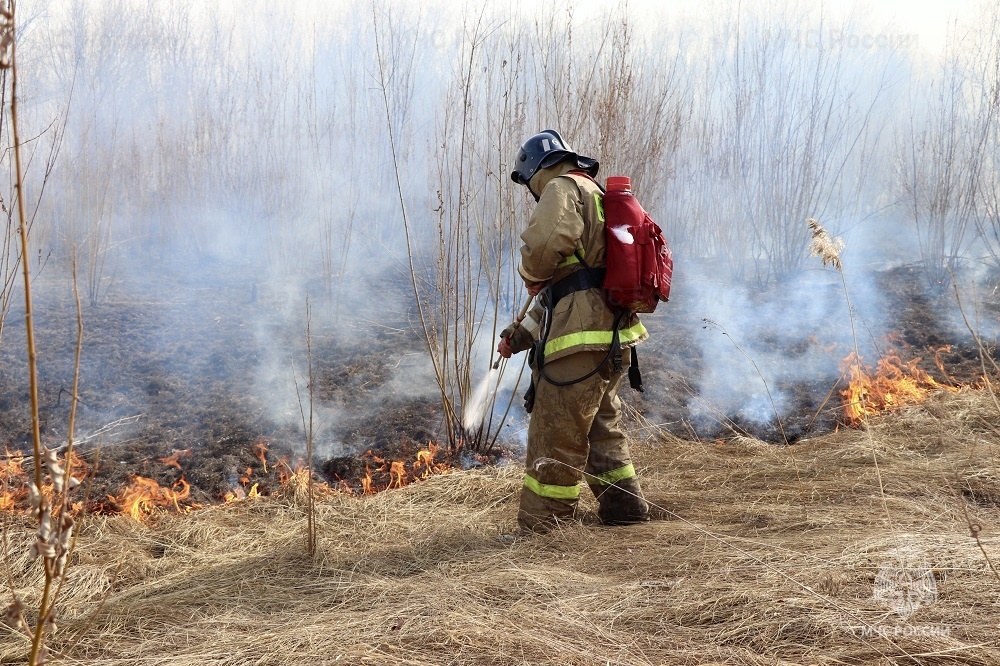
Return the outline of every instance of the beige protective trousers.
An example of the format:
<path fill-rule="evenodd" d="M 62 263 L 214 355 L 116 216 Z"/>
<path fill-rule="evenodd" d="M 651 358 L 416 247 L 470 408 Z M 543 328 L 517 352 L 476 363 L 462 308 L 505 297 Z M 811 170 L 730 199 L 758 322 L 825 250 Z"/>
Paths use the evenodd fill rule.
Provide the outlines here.
<path fill-rule="evenodd" d="M 539 375 L 536 367 L 533 372 L 535 399 L 528 431 L 526 470 L 518 517 L 521 528 L 533 531 L 545 531 L 562 522 L 576 519 L 581 480 L 585 480 L 598 499 L 600 520 L 608 524 L 629 524 L 648 520 L 648 505 L 642 496 L 630 457 L 627 441 L 620 428 L 621 406 L 618 391 L 631 359 L 631 352 L 626 348 L 623 352 L 623 372 L 614 373 L 610 360 L 590 378 L 568 386 L 556 386 Z M 554 380 L 566 381 L 578 378 L 594 369 L 606 358 L 607 352 L 583 351 L 544 364 L 545 373 Z"/>

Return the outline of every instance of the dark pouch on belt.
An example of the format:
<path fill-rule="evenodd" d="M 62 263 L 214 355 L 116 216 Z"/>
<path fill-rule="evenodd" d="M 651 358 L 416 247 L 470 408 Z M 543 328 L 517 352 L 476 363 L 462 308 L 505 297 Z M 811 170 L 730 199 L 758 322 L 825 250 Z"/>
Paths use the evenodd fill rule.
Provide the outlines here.
<path fill-rule="evenodd" d="M 533 380 L 530 384 L 528 389 L 524 395 L 524 407 L 526 412 L 530 414 L 533 408 L 535 397 L 535 386 Z"/>

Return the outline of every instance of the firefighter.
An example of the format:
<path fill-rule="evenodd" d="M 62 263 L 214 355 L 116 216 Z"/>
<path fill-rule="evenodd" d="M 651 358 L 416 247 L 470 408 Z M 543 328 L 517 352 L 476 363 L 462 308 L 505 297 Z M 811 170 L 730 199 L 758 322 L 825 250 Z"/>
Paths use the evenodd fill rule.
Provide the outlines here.
<path fill-rule="evenodd" d="M 634 313 L 613 311 L 604 301 L 601 289 L 605 259 L 604 220 L 601 189 L 593 179 L 600 168 L 597 160 L 576 154 L 555 130 L 546 130 L 526 140 L 516 156 L 512 180 L 526 186 L 537 203 L 523 234 L 519 272 L 530 296 L 538 296 L 535 306 L 522 323 L 513 323 L 501 333 L 497 352 L 505 358 L 528 349 L 533 382 L 524 403 L 531 413 L 528 435 L 526 467 L 517 520 L 524 531 L 542 532 L 576 518 L 581 480 L 585 480 L 599 501 L 599 518 L 606 524 L 632 524 L 648 520 L 648 505 L 642 496 L 625 437 L 620 428 L 621 406 L 618 391 L 632 358 L 632 347 L 649 336 Z"/>

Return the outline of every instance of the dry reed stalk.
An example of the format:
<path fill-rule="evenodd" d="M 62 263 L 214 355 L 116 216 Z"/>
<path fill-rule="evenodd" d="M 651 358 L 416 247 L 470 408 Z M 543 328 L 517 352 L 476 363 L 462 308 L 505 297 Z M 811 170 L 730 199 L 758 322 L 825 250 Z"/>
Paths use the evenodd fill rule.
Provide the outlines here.
<path fill-rule="evenodd" d="M 309 408 L 306 449 L 307 484 L 306 488 L 308 497 L 307 504 L 307 552 L 311 558 L 315 555 L 317 538 L 315 516 L 315 502 L 313 482 L 314 464 L 313 458 L 314 442 L 314 426 L 315 378 L 313 366 L 311 326 L 311 310 L 309 300 L 307 295 L 306 304 L 306 337 L 308 368 L 308 386 Z"/>
<path fill-rule="evenodd" d="M 291 496 L 295 502 L 305 504 L 307 518 L 306 531 L 307 535 L 306 552 L 311 557 L 316 555 L 315 495 L 316 489 L 313 482 L 314 465 L 313 465 L 315 381 L 313 369 L 311 325 L 311 305 L 307 294 L 306 303 L 306 331 L 308 415 L 304 405 L 296 376 L 293 368 L 293 382 L 299 407 L 303 430 L 306 437 L 306 461 L 304 469 L 296 470 L 286 462 L 288 481 L 283 492 Z"/>
<path fill-rule="evenodd" d="M 838 271 L 842 271 L 842 266 L 840 254 L 846 245 L 840 237 L 833 237 L 817 220 L 810 218 L 806 221 L 812 233 L 812 237 L 809 246 L 810 255 L 820 257 L 823 266 L 831 265 Z"/>
<path fill-rule="evenodd" d="M 26 336 L 28 352 L 34 479 L 29 485 L 29 516 L 38 523 L 33 542 L 27 550 L 28 559 L 32 562 L 41 559 L 43 580 L 41 593 L 37 600 L 37 614 L 33 626 L 25 616 L 21 597 L 14 591 L 5 619 L 9 627 L 31 639 L 26 661 L 32 666 L 48 662 L 47 634 L 55 634 L 57 628 L 55 608 L 66 577 L 67 567 L 75 542 L 75 521 L 70 512 L 69 492 L 78 482 L 72 475 L 73 433 L 82 347 L 82 318 L 74 264 L 74 291 L 77 309 L 77 343 L 66 457 L 61 461 L 55 450 L 41 445 L 36 346 L 35 346 L 29 263 L 28 225 L 24 201 L 24 173 L 22 165 L 17 93 L 18 71 L 16 52 L 16 2 L 11 0 L 5 9 L 0 9 L 0 68 L 10 71 L 11 85 L 10 109 L 15 161 L 14 185 L 17 205 L 24 292 Z M 52 486 L 48 489 L 42 482 L 47 479 Z M 11 553 L 5 549 L 5 555 L 9 558 Z"/>
<path fill-rule="evenodd" d="M 12 0 L 6 9 L 0 11 L 2 36 L 0 40 L 0 65 L 11 72 L 11 97 L 10 104 L 15 160 L 15 194 L 17 201 L 18 223 L 21 248 L 21 261 L 24 284 L 25 320 L 29 369 L 29 391 L 31 410 L 34 470 L 33 499 L 33 506 L 41 531 L 42 519 L 51 520 L 41 494 L 43 474 L 42 469 L 44 460 L 41 442 L 38 397 L 37 363 L 34 333 L 29 262 L 27 221 L 25 213 L 17 98 L 16 25 L 15 15 L 16 3 Z M 54 577 L 46 566 L 44 586 L 39 607 L 39 618 L 35 627 L 31 629 L 21 615 L 19 600 L 15 597 L 8 615 L 16 614 L 20 630 L 27 631 L 31 637 L 31 647 L 28 657 L 29 665 L 34 666 L 40 658 L 44 660 L 43 639 L 48 618 L 48 601 Z M 50 530 L 46 530 L 43 542 L 48 540 Z"/>
<path fill-rule="evenodd" d="M 839 256 L 844 247 L 843 241 L 838 237 L 834 237 L 815 219 L 809 217 L 806 221 L 812 233 L 812 239 L 809 247 L 811 255 L 820 257 L 824 267 L 831 264 L 840 276 L 849 316 L 855 360 L 859 365 L 858 372 L 864 372 L 859 363 L 861 358 L 854 312 L 844 270 Z M 869 419 L 865 396 L 861 395 L 861 429 L 867 434 L 871 449 L 872 460 L 879 483 L 887 527 L 890 531 L 894 531 L 892 517 L 885 499 L 884 485 L 879 466 L 877 449 L 868 423 Z"/>
<path fill-rule="evenodd" d="M 424 337 L 428 347 L 435 377 L 445 413 L 453 415 L 457 412 L 452 404 L 447 386 L 447 370 L 445 360 L 437 353 L 433 343 L 434 337 L 430 319 L 426 312 L 420 288 L 420 275 L 415 260 L 414 234 L 406 208 L 401 177 L 388 90 L 389 83 L 384 60 L 385 56 L 380 35 L 377 8 L 373 3 L 372 11 L 375 45 L 375 54 L 379 77 L 379 83 L 385 114 L 386 123 L 401 217 L 402 217 L 412 288 Z M 446 424 L 449 428 L 449 442 L 453 442 L 453 420 L 449 418 Z"/>

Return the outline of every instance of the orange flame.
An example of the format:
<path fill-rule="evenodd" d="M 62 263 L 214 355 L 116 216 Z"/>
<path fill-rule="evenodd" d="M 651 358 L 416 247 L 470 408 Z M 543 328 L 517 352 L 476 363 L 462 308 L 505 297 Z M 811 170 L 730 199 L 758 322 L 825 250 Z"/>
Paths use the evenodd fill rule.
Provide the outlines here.
<path fill-rule="evenodd" d="M 954 380 L 944 367 L 944 361 L 942 358 L 942 353 L 951 353 L 952 350 L 951 345 L 944 345 L 937 349 L 931 348 L 934 353 L 935 363 L 938 369 L 946 380 L 954 384 Z"/>
<path fill-rule="evenodd" d="M 238 486 L 229 491 L 224 498 L 225 503 L 231 503 L 248 499 L 254 499 L 261 496 L 259 491 L 258 484 L 254 482 L 249 491 L 245 491 L 242 487 Z"/>
<path fill-rule="evenodd" d="M 310 488 L 310 470 L 300 458 L 292 468 L 284 459 L 281 463 L 285 470 L 278 469 L 281 488 L 278 494 L 291 494 L 297 498 L 308 497 Z M 314 478 L 311 485 L 312 498 L 325 498 L 338 492 L 331 488 L 327 482 L 319 481 Z"/>
<path fill-rule="evenodd" d="M 182 508 L 180 502 L 188 500 L 190 496 L 190 484 L 182 477 L 174 484 L 173 488 L 166 488 L 159 485 L 155 480 L 136 475 L 131 478 L 130 484 L 116 498 L 112 498 L 121 509 L 122 513 L 129 515 L 139 522 L 143 522 L 158 508 L 173 506 L 179 513 L 192 507 Z"/>
<path fill-rule="evenodd" d="M 884 411 L 905 405 L 919 403 L 933 390 L 940 388 L 952 388 L 940 384 L 916 365 L 921 361 L 919 357 L 904 363 L 896 352 L 889 351 L 878 363 L 874 372 L 864 366 L 861 358 L 852 352 L 842 363 L 849 378 L 849 386 L 841 392 L 846 421 L 852 425 L 857 425 L 869 417 Z"/>
<path fill-rule="evenodd" d="M 283 477 L 282 486 L 293 486 L 306 487 L 308 484 L 309 476 L 309 472 L 308 468 L 298 463 L 294 469 L 290 469 L 288 474 Z"/>
<path fill-rule="evenodd" d="M 8 448 L 4 457 L 0 459 L 0 483 L 2 483 L 2 491 L 0 491 L 0 511 L 13 511 L 20 505 L 27 496 L 26 475 L 22 465 L 24 460 L 23 454 L 19 451 L 11 452 Z"/>
<path fill-rule="evenodd" d="M 404 487 L 414 482 L 425 479 L 433 475 L 447 473 L 453 468 L 447 463 L 435 463 L 434 459 L 440 448 L 434 444 L 429 442 L 427 448 L 418 451 L 412 463 L 402 460 L 393 461 L 376 455 L 370 450 L 360 457 L 370 459 L 380 466 L 373 471 L 378 475 L 388 475 L 388 482 L 380 489 L 395 489 Z M 379 490 L 375 485 L 372 469 L 367 465 L 365 477 L 361 479 L 363 494 L 373 494 Z"/>
<path fill-rule="evenodd" d="M 390 465 L 390 482 L 388 488 L 400 488 L 408 484 L 407 472 L 404 463 L 401 461 L 393 461 Z"/>
<path fill-rule="evenodd" d="M 183 514 L 201 506 L 191 501 L 191 485 L 182 477 L 170 487 L 161 486 L 156 480 L 134 474 L 117 493 L 106 495 L 107 501 L 76 502 L 73 510 L 109 514 L 125 514 L 140 522 L 146 522 L 159 509 L 172 509 Z M 367 460 L 364 477 L 360 479 L 363 494 L 373 494 L 382 490 L 400 488 L 436 474 L 446 473 L 452 469 L 448 463 L 434 461 L 441 449 L 432 442 L 418 452 L 413 459 L 391 460 L 368 451 L 361 456 Z M 0 456 L 0 511 L 17 510 L 26 507 L 28 477 L 23 468 L 25 457 L 19 452 L 12 453 L 8 450 L 6 456 Z M 273 470 L 280 484 L 279 494 L 293 492 L 298 498 L 309 485 L 309 472 L 301 460 L 292 463 L 289 456 L 283 456 Z M 258 484 L 253 482 L 254 468 L 246 467 L 237 477 L 239 483 L 225 493 L 224 502 L 232 502 L 259 497 L 263 494 Z M 355 494 L 347 480 L 341 479 L 335 486 L 316 480 L 312 484 L 314 496 L 322 497 L 334 494 Z M 81 481 L 90 473 L 90 465 L 75 453 L 66 464 L 72 471 L 74 477 Z M 155 460 L 169 467 L 181 468 L 183 459 L 192 456 L 192 449 L 174 450 L 169 456 Z M 259 438 L 252 444 L 252 451 L 267 471 L 268 444 L 266 438 Z M 42 493 L 52 493 L 49 486 L 42 489 Z"/>
<path fill-rule="evenodd" d="M 32 482 L 22 465 L 27 459 L 20 450 L 12 452 L 5 448 L 5 454 L 0 457 L 0 511 L 14 511 L 27 508 L 28 488 Z M 89 472 L 90 466 L 74 451 L 68 459 L 63 459 L 61 463 L 64 467 L 69 469 L 73 478 L 78 482 L 82 482 Z M 45 481 L 40 492 L 47 497 L 51 497 L 54 490 L 51 481 Z"/>
<path fill-rule="evenodd" d="M 176 448 L 170 456 L 158 459 L 158 461 L 168 466 L 176 467 L 180 471 L 182 468 L 179 461 L 180 457 L 190 457 L 192 453 L 191 449 L 178 450 Z"/>
<path fill-rule="evenodd" d="M 435 472 L 434 459 L 439 447 L 432 443 L 428 443 L 428 448 L 418 451 L 413 467 L 414 474 L 416 474 L 418 469 L 422 467 L 425 470 L 419 478 L 426 478 Z"/>
<path fill-rule="evenodd" d="M 266 439 L 261 437 L 256 440 L 252 447 L 253 452 L 261 462 L 263 466 L 263 470 L 265 474 L 268 472 L 268 468 L 266 454 L 269 449 Z"/>

